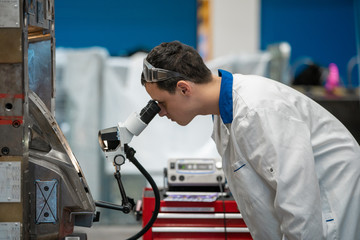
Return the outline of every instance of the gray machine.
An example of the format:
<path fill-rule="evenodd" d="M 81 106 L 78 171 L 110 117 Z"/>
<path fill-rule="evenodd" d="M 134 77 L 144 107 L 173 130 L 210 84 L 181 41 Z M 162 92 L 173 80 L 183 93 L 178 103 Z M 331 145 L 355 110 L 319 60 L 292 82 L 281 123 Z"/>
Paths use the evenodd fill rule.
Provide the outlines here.
<path fill-rule="evenodd" d="M 0 229 L 1 239 L 60 239 L 73 231 L 74 226 L 81 226 L 90 227 L 96 215 L 94 202 L 82 171 L 54 117 L 55 109 L 55 47 L 54 24 L 54 0 L 0 0 Z"/>
<path fill-rule="evenodd" d="M 225 184 L 225 178 L 222 167 L 222 163 L 221 159 L 209 158 L 174 158 L 168 160 L 167 173 L 167 181 L 169 190 L 187 190 L 191 189 L 199 191 L 208 191 L 211 189 L 219 187 L 219 183 L 223 185 Z"/>

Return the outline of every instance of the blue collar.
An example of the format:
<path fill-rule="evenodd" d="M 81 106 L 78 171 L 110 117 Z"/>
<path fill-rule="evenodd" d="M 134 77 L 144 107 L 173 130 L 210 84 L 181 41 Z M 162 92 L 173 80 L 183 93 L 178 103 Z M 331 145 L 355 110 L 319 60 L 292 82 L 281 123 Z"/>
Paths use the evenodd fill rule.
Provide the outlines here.
<path fill-rule="evenodd" d="M 232 123 L 233 117 L 233 100 L 232 96 L 233 82 L 233 76 L 230 72 L 223 70 L 218 69 L 218 73 L 221 78 L 222 76 L 221 83 L 219 102 L 219 106 L 220 114 L 222 120 L 224 124 Z"/>

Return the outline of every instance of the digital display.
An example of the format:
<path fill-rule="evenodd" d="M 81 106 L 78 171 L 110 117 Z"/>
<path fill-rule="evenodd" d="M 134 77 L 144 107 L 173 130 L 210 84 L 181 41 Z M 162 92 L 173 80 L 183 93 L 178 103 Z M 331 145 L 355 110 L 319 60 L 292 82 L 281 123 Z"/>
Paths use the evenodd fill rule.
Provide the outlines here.
<path fill-rule="evenodd" d="M 200 170 L 198 171 L 207 170 L 213 170 L 213 164 L 199 163 L 179 163 L 178 165 L 178 169 L 181 170 Z"/>
<path fill-rule="evenodd" d="M 225 182 L 225 178 L 223 173 L 220 159 L 211 159 L 203 158 L 195 159 L 197 158 L 191 159 L 169 159 L 168 164 L 168 182 L 169 188 L 184 187 L 192 187 L 205 186 L 218 187 L 219 185 L 218 177 L 221 177 L 222 184 L 226 183 Z"/>

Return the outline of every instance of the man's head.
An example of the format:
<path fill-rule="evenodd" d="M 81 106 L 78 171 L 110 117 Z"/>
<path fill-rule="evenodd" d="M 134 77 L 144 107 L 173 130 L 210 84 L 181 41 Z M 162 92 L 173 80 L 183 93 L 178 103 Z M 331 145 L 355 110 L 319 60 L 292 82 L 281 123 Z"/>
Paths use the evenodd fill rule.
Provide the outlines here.
<path fill-rule="evenodd" d="M 208 83 L 212 81 L 212 74 L 203 61 L 200 55 L 191 47 L 176 41 L 173 42 L 163 43 L 153 49 L 148 55 L 144 61 L 144 69 L 141 78 L 141 82 L 145 87 L 150 96 L 159 103 L 161 110 L 159 113 L 160 116 L 165 116 L 181 125 L 186 125 L 198 114 L 197 107 L 198 103 L 197 98 L 194 93 L 196 86 Z"/>
<path fill-rule="evenodd" d="M 187 45 L 183 44 L 178 41 L 172 41 L 174 42 L 163 43 L 153 49 L 146 57 L 146 61 L 154 67 L 157 68 L 163 69 L 181 74 L 183 76 L 178 76 L 162 81 L 157 82 L 157 86 L 161 89 L 165 90 L 171 93 L 175 91 L 177 82 L 180 80 L 185 80 L 199 84 L 202 83 L 206 83 L 211 81 L 212 77 L 211 71 L 207 67 L 203 61 L 201 57 L 195 49 Z M 144 74 L 142 74 L 141 81 L 142 85 L 145 85 L 146 81 Z"/>

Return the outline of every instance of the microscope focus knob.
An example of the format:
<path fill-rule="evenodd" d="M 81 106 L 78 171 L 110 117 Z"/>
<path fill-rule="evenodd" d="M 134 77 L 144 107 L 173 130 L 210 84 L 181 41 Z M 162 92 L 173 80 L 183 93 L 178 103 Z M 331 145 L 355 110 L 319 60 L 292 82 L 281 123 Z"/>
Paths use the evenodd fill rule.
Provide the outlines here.
<path fill-rule="evenodd" d="M 116 155 L 114 158 L 114 164 L 118 166 L 119 166 L 125 163 L 125 157 L 122 155 Z"/>

